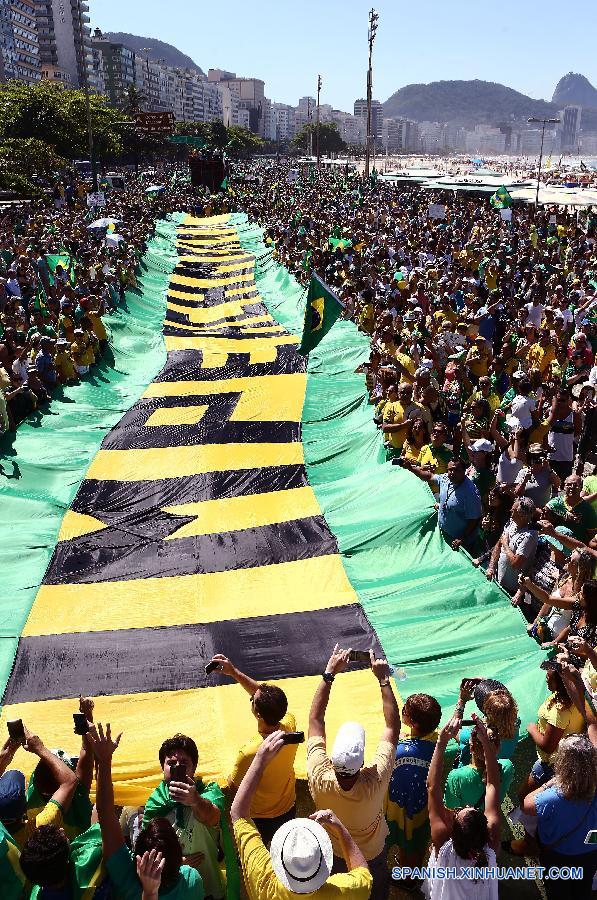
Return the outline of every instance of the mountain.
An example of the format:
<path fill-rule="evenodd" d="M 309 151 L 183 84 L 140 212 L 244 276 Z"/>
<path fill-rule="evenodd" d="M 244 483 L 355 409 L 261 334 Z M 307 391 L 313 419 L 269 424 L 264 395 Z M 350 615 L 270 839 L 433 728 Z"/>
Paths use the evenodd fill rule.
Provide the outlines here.
<path fill-rule="evenodd" d="M 107 39 L 122 44 L 128 48 L 152 60 L 162 60 L 169 66 L 194 70 L 201 74 L 205 74 L 201 68 L 189 57 L 170 44 L 151 38 L 120 32 L 106 32 L 102 35 Z"/>
<path fill-rule="evenodd" d="M 383 105 L 385 117 L 404 117 L 420 121 L 450 122 L 473 127 L 477 123 L 503 122 L 515 118 L 534 116 L 553 116 L 558 111 L 555 106 L 542 100 L 535 100 L 501 84 L 479 80 L 434 81 L 428 84 L 410 84 L 395 92 Z"/>
<path fill-rule="evenodd" d="M 597 110 L 597 89 L 590 83 L 586 77 L 580 74 L 570 72 L 559 80 L 553 96 L 553 103 L 556 103 L 561 108 L 566 105 L 576 105 Z"/>

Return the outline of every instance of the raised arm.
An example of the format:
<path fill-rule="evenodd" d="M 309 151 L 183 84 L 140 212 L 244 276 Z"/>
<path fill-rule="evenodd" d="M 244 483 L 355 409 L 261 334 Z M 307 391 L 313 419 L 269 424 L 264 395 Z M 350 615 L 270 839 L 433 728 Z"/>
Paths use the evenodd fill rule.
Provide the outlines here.
<path fill-rule="evenodd" d="M 327 681 L 322 678 L 317 688 L 310 708 L 309 719 L 308 737 L 325 737 L 325 714 L 329 700 L 333 678 Z M 350 650 L 342 650 L 337 643 L 325 669 L 326 674 L 334 676 L 347 668 Z"/>
<path fill-rule="evenodd" d="M 250 812 L 252 800 L 268 763 L 274 758 L 284 745 L 282 731 L 276 731 L 266 737 L 260 746 L 239 787 L 231 806 L 230 815 L 232 823 L 242 818 L 250 818 Z"/>
<path fill-rule="evenodd" d="M 88 734 L 82 736 L 81 748 L 75 774 L 88 793 L 90 792 L 93 779 L 94 758 Z M 79 704 L 80 712 L 84 714 L 89 725 L 93 726 L 93 714 L 94 704 L 92 699 L 80 697 Z"/>
<path fill-rule="evenodd" d="M 65 811 L 69 809 L 78 781 L 75 773 L 53 753 L 45 747 L 39 736 L 33 734 L 24 726 L 26 738 L 24 749 L 35 755 L 44 762 L 50 774 L 59 785 L 51 799 Z"/>
<path fill-rule="evenodd" d="M 499 802 L 500 784 L 500 772 L 495 748 L 488 736 L 485 724 L 474 712 L 471 716 L 475 722 L 477 735 L 483 747 L 486 769 L 485 813 L 487 821 L 491 845 L 495 852 L 499 852 L 500 844 L 500 806 Z"/>
<path fill-rule="evenodd" d="M 124 843 L 124 836 L 115 809 L 111 767 L 113 754 L 119 745 L 121 734 L 113 740 L 111 734 L 110 723 L 107 724 L 105 734 L 102 724 L 99 723 L 88 732 L 90 742 L 97 765 L 96 806 L 102 837 L 104 861 L 109 860 L 120 848 Z"/>
<path fill-rule="evenodd" d="M 456 736 L 461 726 L 461 719 L 454 715 L 444 727 L 439 734 L 430 765 L 427 778 L 428 802 L 431 836 L 434 847 L 439 850 L 451 835 L 453 815 L 451 811 L 447 810 L 443 802 L 443 775 L 445 751 L 449 740 Z"/>
<path fill-rule="evenodd" d="M 385 728 L 381 740 L 389 742 L 396 746 L 399 739 L 401 724 L 400 716 L 398 706 L 391 686 L 389 665 L 385 659 L 375 659 L 373 650 L 370 650 L 371 666 L 373 673 L 379 682 L 382 696 L 382 706 L 385 724 Z"/>
<path fill-rule="evenodd" d="M 222 654 L 215 654 L 211 660 L 218 663 L 218 669 L 213 671 L 218 671 L 231 677 L 241 685 L 250 696 L 253 696 L 259 687 L 259 683 L 238 669 L 234 665 L 227 657 Z"/>

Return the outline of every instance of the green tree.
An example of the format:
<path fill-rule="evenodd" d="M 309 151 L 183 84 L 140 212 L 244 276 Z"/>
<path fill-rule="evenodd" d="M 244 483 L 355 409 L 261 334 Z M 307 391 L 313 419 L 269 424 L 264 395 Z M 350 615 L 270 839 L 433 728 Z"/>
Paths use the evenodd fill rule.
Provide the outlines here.
<path fill-rule="evenodd" d="M 227 130 L 228 141 L 227 146 L 227 152 L 231 155 L 249 155 L 263 149 L 265 145 L 263 140 L 259 136 L 240 126 L 230 126 Z"/>
<path fill-rule="evenodd" d="M 342 153 L 347 151 L 347 145 L 339 134 L 336 123 L 319 123 L 320 135 L 319 144 L 321 153 L 337 152 Z M 312 145 L 314 154 L 317 146 L 317 125 L 311 124 L 305 124 L 295 136 L 293 141 L 293 145 L 298 148 L 305 150 L 309 149 L 310 143 L 309 137 L 312 135 Z"/>
<path fill-rule="evenodd" d="M 58 155 L 68 159 L 88 156 L 87 119 L 85 94 L 78 90 L 65 90 L 45 80 L 32 86 L 13 81 L 0 85 L 0 142 L 9 139 L 35 139 L 50 145 Z M 90 103 L 96 153 L 98 158 L 118 155 L 122 150 L 123 113 L 111 107 L 103 96 L 92 95 Z"/>

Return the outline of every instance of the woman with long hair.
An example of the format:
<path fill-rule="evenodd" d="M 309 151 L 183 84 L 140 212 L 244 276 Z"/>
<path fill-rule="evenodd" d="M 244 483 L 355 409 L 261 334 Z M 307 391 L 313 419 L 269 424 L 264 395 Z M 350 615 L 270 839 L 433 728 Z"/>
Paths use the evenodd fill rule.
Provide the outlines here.
<path fill-rule="evenodd" d="M 450 739 L 456 736 L 461 726 L 461 719 L 455 714 L 440 733 L 432 759 L 427 780 L 429 815 L 431 828 L 432 850 L 429 862 L 430 867 L 453 867 L 460 873 L 464 867 L 494 867 L 496 863 L 496 853 L 499 846 L 500 826 L 499 791 L 499 769 L 495 750 L 484 724 L 478 717 L 474 717 L 478 738 L 483 748 L 486 770 L 485 811 L 469 806 L 452 810 L 447 808 L 443 802 L 442 789 L 445 749 Z M 424 883 L 423 890 L 428 900 L 465 900 L 470 897 L 476 900 L 498 900 L 498 881 L 487 877 L 462 878 L 455 880 L 430 878 Z"/>
<path fill-rule="evenodd" d="M 545 880 L 544 885 L 548 900 L 588 900 L 592 894 L 592 883 L 597 867 L 597 848 L 592 844 L 585 842 L 588 833 L 597 828 L 597 750 L 586 735 L 575 734 L 565 738 L 560 742 L 554 763 L 555 778 L 552 786 L 533 791 L 524 799 L 523 810 L 527 815 L 537 816 L 537 836 L 540 848 L 540 861 L 545 868 L 571 866 L 582 868 L 582 880 Z"/>
<path fill-rule="evenodd" d="M 556 588 L 549 594 L 533 582 L 531 578 L 527 576 L 522 577 L 519 582 L 522 591 L 527 591 L 543 604 L 534 621 L 529 624 L 527 631 L 532 635 L 542 625 L 548 640 L 556 637 L 571 621 L 573 604 L 579 597 L 584 584 L 592 578 L 595 567 L 595 558 L 591 553 L 585 550 L 574 550 L 571 554 Z"/>
<path fill-rule="evenodd" d="M 579 637 L 593 647 L 597 644 L 597 580 L 591 579 L 584 583 L 577 597 L 560 602 L 573 611 L 569 624 L 565 627 L 555 636 L 553 641 L 543 645 L 543 647 L 557 646 L 566 643 L 570 637 Z M 578 668 L 583 666 L 585 661 L 573 653 L 569 653 L 569 661 Z"/>

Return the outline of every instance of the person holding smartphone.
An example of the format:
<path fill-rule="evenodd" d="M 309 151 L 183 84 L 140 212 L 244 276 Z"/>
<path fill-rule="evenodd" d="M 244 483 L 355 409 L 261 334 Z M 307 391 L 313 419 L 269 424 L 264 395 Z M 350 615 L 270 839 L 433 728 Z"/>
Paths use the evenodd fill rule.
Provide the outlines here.
<path fill-rule="evenodd" d="M 265 737 L 277 731 L 282 731 L 287 735 L 296 734 L 296 723 L 294 715 L 288 711 L 288 702 L 284 691 L 276 685 L 257 682 L 235 667 L 231 661 L 222 654 L 215 654 L 210 665 L 216 662 L 217 668 L 212 670 L 229 676 L 242 686 L 250 697 L 251 712 L 256 720 L 258 734 L 240 749 L 228 781 L 228 792 L 233 798 Z M 269 845 L 273 836 L 280 826 L 296 816 L 296 804 L 294 764 L 298 743 L 286 743 L 268 766 L 254 792 L 251 803 L 251 816 L 265 845 Z"/>

